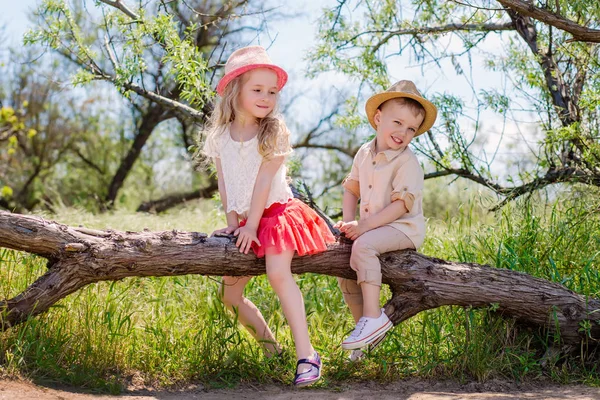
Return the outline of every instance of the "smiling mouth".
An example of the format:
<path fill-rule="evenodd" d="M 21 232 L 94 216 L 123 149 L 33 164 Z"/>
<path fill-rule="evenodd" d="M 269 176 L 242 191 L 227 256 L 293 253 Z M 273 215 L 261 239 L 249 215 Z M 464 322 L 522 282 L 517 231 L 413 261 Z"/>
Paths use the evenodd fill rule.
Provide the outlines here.
<path fill-rule="evenodd" d="M 393 137 L 391 137 L 393 141 L 397 144 L 401 144 L 404 142 L 401 139 Z"/>
<path fill-rule="evenodd" d="M 257 105 L 258 108 L 266 109 L 270 108 L 267 106 Z"/>

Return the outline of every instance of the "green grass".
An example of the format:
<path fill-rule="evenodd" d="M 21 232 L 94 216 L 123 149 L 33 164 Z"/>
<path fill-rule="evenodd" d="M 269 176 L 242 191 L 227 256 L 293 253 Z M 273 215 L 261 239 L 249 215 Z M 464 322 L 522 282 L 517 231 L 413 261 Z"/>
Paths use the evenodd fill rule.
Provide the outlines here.
<path fill-rule="evenodd" d="M 117 393 L 132 379 L 157 387 L 179 386 L 192 382 L 201 382 L 213 387 L 227 387 L 245 383 L 289 383 L 293 377 L 294 361 L 291 335 L 274 294 L 264 276 L 253 279 L 245 292 L 262 311 L 288 355 L 281 360 L 267 360 L 251 336 L 238 326 L 234 316 L 227 314 L 217 297 L 218 278 L 195 276 L 134 279 L 90 285 L 61 301 L 47 313 L 0 334 L 0 375 L 27 377 L 36 381 L 69 384 L 92 391 Z M 322 387 L 350 381 L 389 381 L 413 376 L 425 378 L 451 378 L 463 381 L 502 378 L 519 381 L 546 376 L 558 382 L 582 382 L 596 385 L 600 379 L 594 364 L 573 356 L 551 359 L 545 368 L 540 365 L 545 349 L 557 338 L 549 337 L 541 330 L 522 328 L 494 314 L 492 305 L 489 309 L 446 307 L 422 313 L 394 328 L 382 346 L 361 363 L 350 364 L 339 343 L 354 326 L 333 277 L 307 274 L 296 277 L 305 297 L 310 333 L 315 346 L 322 354 L 326 366 Z M 465 203 L 454 215 L 428 222 L 428 236 L 421 252 L 440 258 L 480 263 L 522 271 L 560 283 L 584 295 L 599 297 L 600 223 L 596 205 L 580 198 L 547 205 L 519 202 L 484 218 L 477 201 Z M 51 218 L 61 222 L 95 228 L 209 231 L 223 224 L 223 217 L 210 202 L 158 216 L 120 212 L 96 215 L 73 209 L 62 210 Z M 44 261 L 28 254 L 0 249 L 0 298 L 10 298 L 22 291 L 46 270 Z"/>

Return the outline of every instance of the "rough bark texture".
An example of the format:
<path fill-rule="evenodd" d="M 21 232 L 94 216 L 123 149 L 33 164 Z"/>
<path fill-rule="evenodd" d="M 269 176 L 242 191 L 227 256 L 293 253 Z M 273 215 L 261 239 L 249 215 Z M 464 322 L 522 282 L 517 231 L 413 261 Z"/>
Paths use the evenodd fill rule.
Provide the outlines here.
<path fill-rule="evenodd" d="M 132 232 L 102 231 L 71 227 L 32 216 L 26 216 L 0 211 L 0 246 L 36 254 L 48 259 L 48 271 L 21 294 L 11 299 L 0 301 L 0 329 L 6 329 L 25 320 L 30 316 L 42 313 L 59 300 L 93 282 L 121 279 L 134 276 L 169 276 L 189 274 L 216 275 L 259 275 L 265 273 L 264 262 L 251 255 L 240 254 L 229 238 L 209 238 L 204 233 L 170 231 L 160 232 Z M 579 343 L 584 334 L 579 331 L 580 323 L 599 313 L 600 303 L 597 299 L 588 299 L 565 288 L 564 286 L 518 272 L 474 264 L 456 263 L 428 257 L 413 251 L 385 253 L 381 258 L 384 282 L 390 285 L 393 295 L 385 309 L 394 323 L 398 324 L 422 311 L 446 305 L 472 306 L 477 307 L 496 304 L 498 312 L 527 324 L 547 327 L 551 332 L 558 327 L 565 345 Z M 311 272 L 350 278 L 355 277 L 354 272 L 348 267 L 351 244 L 340 243 L 330 247 L 328 251 L 317 255 L 294 258 L 292 268 L 296 274 Z M 592 319 L 591 338 L 600 338 L 600 325 Z"/>
<path fill-rule="evenodd" d="M 513 10 L 524 16 L 532 18 L 549 25 L 556 27 L 573 35 L 573 40 L 594 43 L 600 43 L 600 30 L 581 25 L 562 16 L 559 12 L 555 13 L 546 8 L 537 7 L 529 1 L 521 0 L 496 0 L 505 7 Z"/>

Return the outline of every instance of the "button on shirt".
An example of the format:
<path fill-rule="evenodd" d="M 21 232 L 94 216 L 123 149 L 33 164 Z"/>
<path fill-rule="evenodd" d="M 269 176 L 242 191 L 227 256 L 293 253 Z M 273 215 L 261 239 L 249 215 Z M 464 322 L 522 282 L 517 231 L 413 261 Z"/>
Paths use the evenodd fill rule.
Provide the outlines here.
<path fill-rule="evenodd" d="M 415 155 L 408 147 L 398 150 L 387 150 L 379 153 L 375 152 L 375 139 L 361 146 L 354 158 L 351 172 L 343 182 L 343 187 L 361 199 L 360 206 L 360 219 L 366 218 L 379 212 L 395 201 L 403 199 L 408 212 L 388 225 L 405 233 L 418 249 L 422 244 L 425 234 L 425 222 L 422 207 L 422 194 L 424 183 L 424 173 Z"/>

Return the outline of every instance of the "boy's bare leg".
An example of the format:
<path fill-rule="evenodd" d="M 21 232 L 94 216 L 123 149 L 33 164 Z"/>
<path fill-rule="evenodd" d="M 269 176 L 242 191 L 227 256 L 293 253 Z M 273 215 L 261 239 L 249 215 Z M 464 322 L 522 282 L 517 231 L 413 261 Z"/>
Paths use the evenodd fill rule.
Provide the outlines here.
<path fill-rule="evenodd" d="M 356 324 L 363 315 L 363 298 L 362 291 L 360 287 L 356 282 L 356 280 L 343 278 L 338 278 L 338 283 L 343 295 L 344 300 L 350 311 Z"/>
<path fill-rule="evenodd" d="M 378 285 L 362 282 L 360 286 L 362 291 L 363 297 L 363 304 L 362 306 L 363 316 L 371 318 L 377 318 L 381 315 L 380 298 L 381 287 Z"/>

